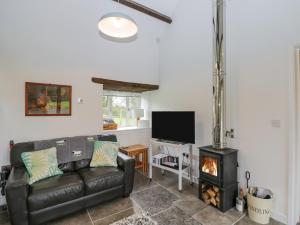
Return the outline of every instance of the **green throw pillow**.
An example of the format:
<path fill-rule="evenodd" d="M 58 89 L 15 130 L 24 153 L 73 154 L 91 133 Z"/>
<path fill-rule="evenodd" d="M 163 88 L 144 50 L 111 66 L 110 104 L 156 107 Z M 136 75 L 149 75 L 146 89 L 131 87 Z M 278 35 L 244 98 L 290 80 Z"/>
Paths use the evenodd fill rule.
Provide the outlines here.
<path fill-rule="evenodd" d="M 63 172 L 58 168 L 57 157 L 57 153 L 56 155 L 57 149 L 54 147 L 48 149 L 30 152 L 23 152 L 21 155 L 22 160 L 26 168 L 29 175 L 29 183 L 30 185 L 40 180 L 57 175 L 63 174 Z"/>
<path fill-rule="evenodd" d="M 90 167 L 109 166 L 117 167 L 117 157 L 119 149 L 119 143 L 115 142 L 101 141 L 96 141 L 94 144 L 94 150 L 92 159 L 90 165 Z"/>

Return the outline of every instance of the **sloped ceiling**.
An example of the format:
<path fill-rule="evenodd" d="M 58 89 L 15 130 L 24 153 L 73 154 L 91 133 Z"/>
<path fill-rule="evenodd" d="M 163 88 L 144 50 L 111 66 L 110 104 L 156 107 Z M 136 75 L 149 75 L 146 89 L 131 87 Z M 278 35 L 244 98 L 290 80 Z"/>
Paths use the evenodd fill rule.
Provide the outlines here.
<path fill-rule="evenodd" d="M 159 37 L 165 28 L 170 25 L 163 22 L 152 17 L 137 11 L 129 8 L 121 4 L 119 4 L 110 0 L 103 0 L 101 1 L 97 1 L 97 7 L 101 7 L 98 14 L 99 16 L 112 11 L 120 11 L 129 15 L 137 22 L 139 29 L 139 35 L 143 35 Z M 177 5 L 180 0 L 134 0 L 137 2 L 153 9 L 172 18 L 175 9 Z"/>
<path fill-rule="evenodd" d="M 97 29 L 97 21 L 105 14 L 111 12 L 121 12 L 129 15 L 137 22 L 139 29 L 139 36 L 146 36 L 147 37 L 158 36 L 168 24 L 167 24 L 152 17 L 118 3 L 111 0 L 69 0 L 51 1 L 47 0 L 39 1 L 34 0 L 20 1 L 13 0 L 6 3 L 3 10 L 9 10 L 13 14 L 21 10 L 21 14 L 27 12 L 36 16 L 39 16 L 43 19 L 47 18 L 51 21 L 51 15 L 54 21 L 59 20 L 63 23 L 67 22 L 70 27 L 85 25 L 84 29 L 88 29 L 88 27 Z M 175 8 L 179 1 L 180 0 L 136 0 L 136 2 L 145 5 L 171 17 Z M 74 20 L 74 24 L 70 24 L 70 20 Z M 15 15 L 17 19 L 19 15 Z"/>
<path fill-rule="evenodd" d="M 100 75 L 104 78 L 144 83 L 158 83 L 158 47 L 156 40 L 162 35 L 164 30 L 172 25 L 159 20 L 111 0 L 28 0 L 24 1 L 10 0 L 1 2 L 0 13 L 0 25 L 1 29 L 0 42 L 0 65 L 14 65 L 8 68 L 15 68 L 17 64 L 21 71 L 32 67 L 33 73 L 39 68 L 44 71 L 44 69 L 61 71 L 66 70 L 68 74 L 73 74 L 69 70 L 75 66 L 82 69 L 84 74 Z M 138 37 L 135 41 L 127 43 L 120 43 L 108 41 L 100 36 L 97 26 L 99 19 L 104 15 L 111 12 L 122 12 L 133 18 L 138 23 Z M 178 0 L 135 0 L 143 4 L 169 16 L 172 16 Z M 113 61 L 119 66 L 111 66 Z"/>
<path fill-rule="evenodd" d="M 147 6 L 160 12 L 161 13 L 165 14 L 168 16 L 172 17 L 174 11 L 179 1 L 180 0 L 136 0 L 136 2 Z"/>

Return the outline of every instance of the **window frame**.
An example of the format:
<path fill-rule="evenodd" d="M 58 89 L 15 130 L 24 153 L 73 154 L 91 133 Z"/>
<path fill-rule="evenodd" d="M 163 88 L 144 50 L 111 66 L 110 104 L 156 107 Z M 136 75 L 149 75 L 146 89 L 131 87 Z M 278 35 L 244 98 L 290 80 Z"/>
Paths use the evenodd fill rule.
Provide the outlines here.
<path fill-rule="evenodd" d="M 136 124 L 131 126 L 130 122 L 130 118 L 137 118 L 134 116 L 131 117 L 130 115 L 134 109 L 140 109 L 142 104 L 142 98 L 141 94 L 126 92 L 119 92 L 105 91 L 103 92 L 102 101 L 102 106 L 103 108 L 102 113 L 102 117 L 103 119 L 107 118 L 111 118 L 112 119 L 118 124 L 118 128 L 133 128 L 138 126 Z M 125 124 L 119 123 L 118 123 L 113 119 L 117 118 L 113 116 L 113 98 L 115 97 L 120 97 L 125 98 L 126 106 L 125 105 L 126 110 L 125 119 Z M 131 108 L 130 105 L 130 98 L 138 98 L 138 104 L 136 108 Z M 107 107 L 103 106 L 104 97 L 108 98 L 107 99 Z M 107 116 L 104 112 L 105 107 L 106 108 L 107 108 L 108 114 Z"/>

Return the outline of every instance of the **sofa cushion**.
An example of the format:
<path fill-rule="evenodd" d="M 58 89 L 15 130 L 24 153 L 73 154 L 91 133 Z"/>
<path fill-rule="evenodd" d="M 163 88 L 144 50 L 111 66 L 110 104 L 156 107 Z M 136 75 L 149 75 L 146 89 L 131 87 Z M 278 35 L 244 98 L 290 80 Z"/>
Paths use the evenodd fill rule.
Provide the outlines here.
<path fill-rule="evenodd" d="M 82 180 L 80 176 L 76 173 L 63 173 L 65 174 L 53 177 L 42 180 L 31 185 L 31 191 L 28 197 L 28 206 L 30 211 L 34 211 L 52 206 L 72 200 L 76 199 L 80 197 L 84 196 L 84 185 Z"/>
<path fill-rule="evenodd" d="M 79 170 L 78 171 L 78 172 L 82 178 L 85 184 L 85 188 L 86 194 L 91 194 L 111 188 L 119 185 L 123 185 L 124 181 L 124 172 L 118 168 L 114 167 L 98 167 L 96 168 L 86 168 Z"/>
<path fill-rule="evenodd" d="M 109 166 L 117 167 L 117 157 L 119 149 L 119 143 L 115 142 L 100 141 L 96 141 L 94 144 L 94 151 L 92 159 L 90 165 L 90 167 L 94 167 L 105 166 L 111 167 Z"/>
<path fill-rule="evenodd" d="M 38 151 L 28 152 L 23 152 L 21 155 L 22 159 L 27 170 L 30 176 L 29 183 L 30 185 L 40 180 L 54 176 L 63 174 L 63 172 L 58 168 L 57 157 L 57 151 L 55 147 L 51 148 Z"/>

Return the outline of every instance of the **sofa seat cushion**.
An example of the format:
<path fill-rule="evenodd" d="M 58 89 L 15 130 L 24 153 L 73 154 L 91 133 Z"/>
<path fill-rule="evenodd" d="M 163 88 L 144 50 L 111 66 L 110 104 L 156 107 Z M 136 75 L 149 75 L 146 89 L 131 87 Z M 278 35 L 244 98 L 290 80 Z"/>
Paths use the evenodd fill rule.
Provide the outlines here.
<path fill-rule="evenodd" d="M 85 184 L 85 190 L 87 195 L 112 188 L 121 185 L 123 185 L 124 181 L 124 173 L 121 169 L 114 167 L 97 167 L 95 168 L 85 168 L 78 170 L 78 172 L 82 178 Z"/>
<path fill-rule="evenodd" d="M 28 207 L 31 212 L 53 206 L 62 203 L 76 199 L 84 196 L 84 184 L 81 178 L 78 174 L 74 172 L 66 173 L 62 175 L 57 176 L 48 178 L 37 182 L 31 185 L 31 189 L 30 193 L 28 197 Z"/>

